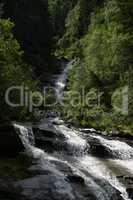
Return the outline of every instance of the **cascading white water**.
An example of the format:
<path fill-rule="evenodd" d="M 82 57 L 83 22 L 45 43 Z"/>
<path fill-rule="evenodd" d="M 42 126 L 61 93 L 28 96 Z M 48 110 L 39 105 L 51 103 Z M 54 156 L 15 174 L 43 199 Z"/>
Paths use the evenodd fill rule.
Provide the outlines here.
<path fill-rule="evenodd" d="M 104 160 L 100 160 L 100 158 L 98 158 L 90 156 L 89 157 L 85 154 L 81 154 L 85 151 L 86 146 L 87 142 L 79 136 L 72 130 L 67 128 L 63 125 L 57 127 L 58 131 L 62 132 L 67 139 L 68 145 L 71 146 L 80 148 L 82 153 L 77 155 L 81 155 L 82 155 L 82 160 L 80 157 L 78 161 L 79 170 L 81 166 L 81 168 L 86 170 L 93 174 L 93 175 L 106 180 L 113 186 L 119 190 L 122 194 L 122 196 L 125 200 L 129 200 L 126 190 L 125 186 L 121 183 L 119 181 L 116 177 L 112 170 L 107 167 L 104 162 L 106 162 Z M 108 140 L 100 136 L 93 136 L 93 137 L 98 139 L 102 145 L 107 147 L 113 155 L 118 157 L 121 159 L 131 159 L 133 156 L 133 148 L 132 148 L 124 142 L 121 142 L 117 140 Z M 69 66 L 69 63 L 61 75 L 58 78 L 56 82 L 56 92 L 58 100 L 61 100 L 62 96 L 63 96 L 63 92 L 66 85 L 67 76 L 68 72 L 72 67 L 71 62 Z M 113 163 L 112 165 L 118 164 L 123 168 L 128 171 L 126 163 L 124 165 L 124 161 L 120 160 L 115 160 L 111 159 L 113 160 L 108 160 L 108 163 Z M 132 164 L 133 166 L 133 161 L 130 161 L 130 171 L 133 175 L 133 171 L 131 169 Z"/>
<path fill-rule="evenodd" d="M 57 131 L 63 135 L 66 139 L 66 140 L 68 147 L 69 152 L 70 152 L 76 156 L 77 156 L 81 155 L 80 156 L 85 154 L 87 149 L 89 148 L 89 146 L 86 141 L 86 140 L 82 138 L 79 135 L 78 137 L 78 132 L 75 131 L 68 128 L 64 125 L 60 125 L 55 127 Z"/>
<path fill-rule="evenodd" d="M 31 157 L 38 158 L 43 155 L 43 151 L 35 147 L 35 142 L 34 135 L 32 129 L 32 127 L 31 126 L 21 125 L 23 124 L 14 123 L 14 127 L 16 130 L 19 136 L 20 137 L 23 144 L 26 150 L 26 151 Z"/>
<path fill-rule="evenodd" d="M 124 163 L 126 162 L 122 160 L 104 159 L 98 158 L 91 156 L 85 156 L 81 158 L 80 158 L 77 165 L 78 166 L 80 170 L 86 170 L 94 177 L 108 181 L 110 184 L 121 192 L 121 196 L 126 200 L 130 200 L 126 191 L 126 188 L 124 184 L 120 182 L 116 176 L 118 172 L 119 171 L 123 170 L 127 171 L 133 167 L 133 163 L 132 161 L 128 161 L 128 166 Z M 118 171 L 116 169 L 118 166 Z M 116 175 L 115 172 L 115 171 L 112 170 L 116 170 Z"/>
<path fill-rule="evenodd" d="M 133 148 L 124 142 L 120 141 L 116 139 L 117 140 L 109 140 L 102 137 L 98 135 L 96 135 L 92 137 L 95 138 L 99 140 L 101 144 L 107 148 L 108 148 L 112 155 L 114 155 L 114 158 L 116 155 L 116 157 L 124 159 L 132 159 L 133 157 Z"/>
<path fill-rule="evenodd" d="M 91 186 L 95 192 L 95 196 L 100 194 L 99 199 L 104 200 L 109 200 L 108 195 L 104 189 L 100 190 L 100 186 L 96 185 L 96 182 L 93 182 L 89 175 L 96 178 L 105 180 L 109 183 L 115 188 L 122 193 L 121 194 L 121 195 L 124 200 L 131 200 L 128 196 L 125 185 L 119 180 L 118 180 L 117 176 L 124 175 L 125 172 L 133 175 L 133 161 L 131 160 L 133 151 L 133 148 L 128 145 L 124 142 L 123 142 L 116 140 L 110 140 L 106 139 L 101 136 L 95 135 L 91 136 L 95 139 L 95 138 L 99 139 L 100 143 L 108 148 L 114 157 L 116 156 L 116 152 L 119 159 L 104 159 L 97 157 L 92 156 L 85 153 L 85 149 L 87 144 L 87 141 L 80 136 L 75 131 L 68 128 L 63 125 L 59 125 L 61 126 L 57 126 L 58 131 L 63 133 L 62 134 L 66 137 L 69 149 L 72 149 L 69 147 L 73 146 L 75 150 L 76 151 L 72 151 L 75 152 L 74 157 L 74 162 L 71 163 L 70 166 L 75 168 L 78 174 L 79 175 L 83 177 L 87 182 L 87 185 L 89 180 L 89 187 L 91 184 Z M 88 177 L 84 172 L 86 171 L 88 173 Z M 76 150 L 77 151 L 82 153 L 77 154 Z M 122 159 L 126 159 L 126 161 L 124 160 Z M 89 149 L 89 144 L 88 147 Z"/>
<path fill-rule="evenodd" d="M 133 175 L 133 162 L 131 159 L 133 155 L 133 148 L 128 145 L 124 142 L 121 142 L 117 140 L 109 140 L 97 135 L 89 135 L 93 139 L 97 139 L 101 145 L 107 148 L 114 157 L 114 159 L 108 159 L 96 157 L 92 156 L 89 152 L 90 145 L 88 140 L 82 137 L 82 133 L 66 127 L 64 124 L 60 125 L 57 123 L 57 119 L 50 118 L 43 121 L 39 127 L 41 131 L 44 131 L 44 141 L 45 139 L 45 131 L 51 132 L 51 133 L 56 136 L 51 139 L 56 140 L 57 135 L 62 135 L 64 139 L 62 142 L 63 146 L 65 145 L 67 151 L 60 152 L 56 150 L 52 153 L 47 153 L 33 146 L 35 145 L 33 133 L 31 127 L 15 124 L 14 125 L 20 136 L 27 150 L 34 158 L 38 158 L 39 162 L 38 165 L 30 167 L 30 170 L 40 169 L 45 171 L 45 175 L 41 175 L 18 182 L 17 185 L 21 186 L 28 195 L 33 195 L 33 197 L 39 194 L 39 200 L 40 200 L 40 193 L 44 194 L 42 200 L 45 196 L 45 192 L 49 187 L 51 192 L 53 192 L 57 199 L 77 200 L 92 200 L 91 197 L 87 197 L 78 189 L 84 187 L 90 188 L 88 189 L 94 196 L 96 200 L 119 200 L 120 197 L 110 196 L 114 194 L 112 191 L 114 187 L 116 190 L 121 192 L 121 196 L 126 200 L 130 199 L 126 191 L 126 187 L 118 178 L 118 176 L 123 176 L 126 174 Z M 69 63 L 64 70 L 61 75 L 59 75 L 57 80 L 55 84 L 56 95 L 59 102 L 62 98 L 64 89 L 66 85 L 68 71 L 72 68 L 72 63 Z M 74 190 L 71 182 L 66 179 L 67 175 L 67 171 L 74 176 L 81 177 L 84 181 L 84 186 L 81 182 L 82 187 L 80 188 L 76 183 L 76 191 L 72 191 Z M 33 189 L 32 193 L 30 188 L 34 188 Z M 116 154 L 118 158 L 115 159 Z"/>
<path fill-rule="evenodd" d="M 57 100 L 60 102 L 62 99 L 64 90 L 66 86 L 67 78 L 69 70 L 71 70 L 73 66 L 74 61 L 71 62 L 67 64 L 67 65 L 61 74 L 60 74 L 55 82 L 55 89 Z"/>
<path fill-rule="evenodd" d="M 14 122 L 14 126 L 18 134 L 22 141 L 24 146 L 26 147 L 24 148 L 29 148 L 29 146 L 33 145 L 33 147 L 35 143 L 34 139 L 34 136 L 32 131 L 32 127 L 31 126 L 27 126 L 27 127 L 21 124 L 15 123 Z"/>

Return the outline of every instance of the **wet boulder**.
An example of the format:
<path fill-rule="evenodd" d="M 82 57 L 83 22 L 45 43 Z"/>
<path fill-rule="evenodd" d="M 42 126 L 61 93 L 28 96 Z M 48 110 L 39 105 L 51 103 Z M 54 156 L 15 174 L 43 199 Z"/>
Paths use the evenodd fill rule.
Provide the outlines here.
<path fill-rule="evenodd" d="M 57 118 L 56 118 L 51 121 L 54 125 L 60 125 L 64 124 L 64 121 Z"/>
<path fill-rule="evenodd" d="M 124 182 L 126 185 L 126 190 L 128 194 L 130 199 L 133 199 L 133 176 L 124 176 Z"/>
<path fill-rule="evenodd" d="M 53 153 L 51 152 L 55 151 L 59 151 L 64 149 L 64 144 L 65 140 L 64 136 L 57 131 L 54 127 L 54 125 L 50 123 L 49 125 L 48 123 L 48 127 L 47 125 L 46 127 L 44 123 L 43 126 L 35 126 L 33 127 L 33 131 L 35 138 L 35 142 L 36 146 L 43 149 L 47 152 Z"/>
<path fill-rule="evenodd" d="M 91 136 L 87 136 L 87 140 L 90 146 L 89 153 L 91 152 L 91 154 L 98 157 L 107 158 L 113 158 L 112 152 L 107 147 L 102 144 L 101 144 L 99 140 Z"/>
<path fill-rule="evenodd" d="M 130 199 L 133 199 L 133 186 L 131 186 L 126 189 L 126 190 L 128 194 Z"/>
<path fill-rule="evenodd" d="M 84 179 L 80 176 L 76 175 L 70 175 L 66 178 L 72 183 L 74 183 L 85 184 L 85 183 Z"/>
<path fill-rule="evenodd" d="M 0 199 L 3 200 L 19 200 L 17 199 L 22 200 L 30 200 L 25 197 L 26 196 L 21 195 L 19 190 L 15 190 L 17 189 L 13 187 L 11 183 L 4 183 L 3 180 L 0 180 Z"/>
<path fill-rule="evenodd" d="M 10 123 L 7 123 L 0 125 L 0 156 L 13 156 L 19 153 L 20 152 L 24 151 L 24 147 L 21 140 L 15 130 L 12 124 Z"/>

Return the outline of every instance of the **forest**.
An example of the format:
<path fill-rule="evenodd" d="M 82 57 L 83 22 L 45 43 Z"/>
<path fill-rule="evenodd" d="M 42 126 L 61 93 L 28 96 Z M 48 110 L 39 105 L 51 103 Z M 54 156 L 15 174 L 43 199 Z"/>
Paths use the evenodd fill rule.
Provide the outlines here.
<path fill-rule="evenodd" d="M 26 2 L 22 0 L 17 1 L 15 0 L 11 1 L 5 0 L 1 3 L 1 16 L 0 25 L 1 29 L 0 40 L 1 49 L 0 53 L 1 71 L 0 75 L 1 107 L 1 118 L 4 116 L 9 119 L 16 119 L 25 120 L 35 114 L 28 113 L 26 106 L 22 107 L 12 108 L 5 103 L 5 91 L 12 85 L 25 85 L 32 91 L 37 89 L 41 90 L 42 86 L 50 82 L 52 74 L 57 73 L 60 68 L 60 60 L 65 59 L 69 61 L 76 60 L 73 69 L 69 72 L 67 89 L 65 94 L 73 99 L 73 102 L 79 105 L 73 106 L 70 101 L 65 101 L 65 106 L 60 108 L 64 119 L 75 126 L 90 127 L 111 132 L 112 130 L 121 132 L 131 134 L 133 129 L 132 123 L 133 111 L 133 103 L 132 99 L 133 93 L 133 65 L 133 58 L 132 54 L 133 46 L 133 22 L 132 18 L 133 10 L 133 5 L 131 0 L 123 1 L 125 0 L 89 0 L 67 0 L 63 2 L 62 0 L 38 0 L 30 0 Z M 88 95 L 89 97 L 86 103 L 82 101 L 83 92 L 85 97 Z M 12 95 L 16 102 L 19 98 L 16 92 Z M 81 98 L 80 102 L 77 102 L 77 92 Z"/>
<path fill-rule="evenodd" d="M 0 200 L 133 200 L 133 0 L 98 0 L 0 0 Z"/>

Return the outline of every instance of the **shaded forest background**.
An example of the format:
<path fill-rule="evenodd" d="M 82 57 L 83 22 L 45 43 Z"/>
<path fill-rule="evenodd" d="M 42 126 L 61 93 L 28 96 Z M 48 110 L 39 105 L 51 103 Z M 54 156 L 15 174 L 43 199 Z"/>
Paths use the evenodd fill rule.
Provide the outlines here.
<path fill-rule="evenodd" d="M 13 1 L 5 0 L 1 2 L 0 38 L 0 97 L 1 95 L 0 109 L 1 117 L 4 115 L 11 119 L 23 119 L 29 116 L 27 108 L 23 107 L 15 109 L 9 107 L 5 104 L 4 95 L 7 88 L 12 85 L 23 85 L 27 86 L 33 91 L 49 81 L 51 74 L 59 71 L 59 59 L 64 58 L 68 60 L 76 60 L 72 70 L 70 71 L 68 79 L 69 81 L 66 94 L 75 99 L 76 92 L 83 96 L 82 91 L 84 87 L 84 94 L 89 94 L 91 104 L 83 104 L 82 101 L 75 107 L 70 104 L 70 102 L 66 102 L 66 106 L 61 109 L 66 121 L 77 126 L 87 126 L 109 131 L 114 130 L 118 130 L 127 133 L 133 133 L 133 127 L 132 123 L 133 115 L 133 28 L 133 4 L 131 0 L 123 1 L 125 0 L 33 0 L 11 0 Z M 127 113 L 121 109 L 123 91 L 125 91 L 125 95 L 128 99 Z M 100 106 L 97 102 L 97 95 L 100 95 L 101 99 Z M 14 93 L 12 98 L 19 99 L 18 95 Z"/>

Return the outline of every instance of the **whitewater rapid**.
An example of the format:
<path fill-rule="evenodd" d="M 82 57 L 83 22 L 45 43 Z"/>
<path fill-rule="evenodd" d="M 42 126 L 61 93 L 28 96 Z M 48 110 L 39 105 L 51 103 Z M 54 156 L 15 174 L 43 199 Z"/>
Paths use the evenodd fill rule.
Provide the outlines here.
<path fill-rule="evenodd" d="M 19 181 L 15 183 L 16 187 L 22 188 L 23 194 L 34 200 L 62 200 L 60 199 L 69 200 L 113 200 L 131 200 L 127 191 L 127 187 L 123 181 L 123 177 L 133 177 L 133 148 L 126 143 L 126 142 L 114 139 L 109 139 L 96 134 L 92 134 L 93 130 L 88 133 L 88 138 L 83 132 L 67 127 L 61 120 L 50 118 L 41 122 L 36 129 L 38 131 L 33 133 L 32 127 L 15 123 L 14 125 L 28 153 L 33 159 L 37 159 L 37 161 L 29 170 L 39 173 L 35 176 Z M 68 71 L 72 69 L 72 63 L 69 63 L 63 71 L 61 75 L 59 75 L 55 83 L 55 90 L 59 102 L 62 99 L 63 93 L 67 80 Z M 97 151 L 98 146 L 102 147 L 108 153 L 105 157 L 101 158 L 102 152 Z M 41 147 L 36 147 L 38 140 Z M 93 147 L 95 150 L 95 156 L 92 152 Z M 52 152 L 48 150 L 52 148 Z"/>

